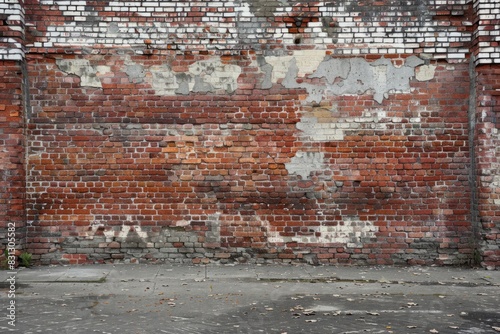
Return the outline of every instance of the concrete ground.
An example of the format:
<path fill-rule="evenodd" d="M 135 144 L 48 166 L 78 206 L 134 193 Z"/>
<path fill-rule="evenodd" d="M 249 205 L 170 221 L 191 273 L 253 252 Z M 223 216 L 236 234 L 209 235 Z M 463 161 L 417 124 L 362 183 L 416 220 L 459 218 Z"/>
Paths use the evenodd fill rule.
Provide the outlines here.
<path fill-rule="evenodd" d="M 114 265 L 54 266 L 20 269 L 14 274 L 8 271 L 0 271 L 0 313 L 0 333 L 173 333 L 431 333 L 500 333 L 500 271 L 489 271 L 464 268 L 432 267 L 362 267 L 259 265 L 205 265 L 197 266 L 175 265 L 118 264 Z M 13 314 L 12 300 L 16 306 Z"/>

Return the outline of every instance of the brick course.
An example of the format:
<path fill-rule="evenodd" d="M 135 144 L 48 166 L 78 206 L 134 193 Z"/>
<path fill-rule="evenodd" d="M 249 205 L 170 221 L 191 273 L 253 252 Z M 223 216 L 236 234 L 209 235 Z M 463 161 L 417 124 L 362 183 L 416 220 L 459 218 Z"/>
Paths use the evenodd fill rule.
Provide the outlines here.
<path fill-rule="evenodd" d="M 11 132 L 25 129 L 27 156 L 9 167 L 26 177 L 26 186 L 9 179 L 1 182 L 7 194 L 12 186 L 25 201 L 12 216 L 28 225 L 25 246 L 39 263 L 80 263 L 118 261 L 167 261 L 199 263 L 236 261 L 377 264 L 422 264 L 461 265 L 479 262 L 490 269 L 499 267 L 497 134 L 498 46 L 495 30 L 499 7 L 494 1 L 428 1 L 400 3 L 385 1 L 340 4 L 320 1 L 237 1 L 133 1 L 27 0 L 3 2 L 18 9 L 0 29 L 15 38 L 18 44 L 0 44 L 0 49 L 21 97 L 14 103 L 5 96 L 5 104 L 17 104 L 18 128 L 4 118 L 0 134 L 12 146 L 9 156 L 22 156 L 25 138 Z M 23 70 L 29 78 L 29 91 L 23 88 Z"/>

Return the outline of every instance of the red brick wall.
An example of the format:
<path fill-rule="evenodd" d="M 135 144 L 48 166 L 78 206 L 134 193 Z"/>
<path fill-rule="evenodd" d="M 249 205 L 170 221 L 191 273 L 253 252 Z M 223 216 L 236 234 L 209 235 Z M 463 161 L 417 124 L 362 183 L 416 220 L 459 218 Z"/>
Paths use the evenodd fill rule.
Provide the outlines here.
<path fill-rule="evenodd" d="M 24 4 L 22 0 L 17 0 L 4 3 L 0 6 L 0 251 L 4 251 L 7 247 L 11 248 L 13 241 L 17 250 L 25 247 L 25 227 L 26 223 L 25 208 L 25 118 L 28 85 L 26 79 L 26 67 L 24 61 Z M 15 229 L 15 238 L 11 235 Z"/>
<path fill-rule="evenodd" d="M 2 154 L 9 157 L 1 183 L 7 216 L 28 225 L 26 244 L 38 263 L 81 263 L 114 261 L 163 260 L 183 262 L 232 261 L 305 261 L 311 263 L 393 264 L 468 264 L 476 261 L 489 268 L 498 268 L 498 138 L 496 116 L 498 80 L 498 36 L 491 32 L 497 22 L 496 1 L 490 0 L 404 3 L 356 1 L 346 5 L 328 1 L 306 2 L 250 1 L 85 1 L 28 0 L 10 3 L 0 28 L 3 38 L 0 42 L 0 59 L 24 61 L 26 52 L 30 91 L 22 91 L 23 66 L 7 62 L 5 81 L 13 91 L 5 95 L 0 137 L 7 144 Z M 29 120 L 24 127 L 21 102 L 16 89 L 25 97 Z M 26 132 L 27 162 L 23 160 L 23 127 Z M 469 56 L 474 55 L 474 66 L 469 67 Z M 26 172 L 26 190 L 22 183 Z"/>
<path fill-rule="evenodd" d="M 477 176 L 476 174 L 478 196 L 477 203 L 477 209 L 479 240 L 479 248 L 483 266 L 494 268 L 499 266 L 500 262 L 500 145 L 500 105 L 500 67 L 496 65 L 482 65 L 477 67 L 476 86 L 476 107 L 475 111 L 476 119 L 474 142 L 476 152 L 475 157 Z"/>
<path fill-rule="evenodd" d="M 8 245 L 8 228 L 16 228 L 16 246 L 21 249 L 24 245 L 26 220 L 24 212 L 25 208 L 25 182 L 24 149 L 25 142 L 24 133 L 24 121 L 21 65 L 16 61 L 0 61 L 0 245 Z"/>
<path fill-rule="evenodd" d="M 71 262 L 100 261 L 132 257 L 180 259 L 196 261 L 245 258 L 318 261 L 323 263 L 416 264 L 463 264 L 471 260 L 472 246 L 469 209 L 468 94 L 468 65 L 433 61 L 428 64 L 435 67 L 434 78 L 425 82 L 412 79 L 408 93 L 389 94 L 382 104 L 375 102 L 371 94 L 329 96 L 320 104 L 304 104 L 306 89 L 288 89 L 277 83 L 265 90 L 259 88 L 260 78 L 254 53 L 243 52 L 239 55 L 223 57 L 225 63 L 240 66 L 239 88 L 231 95 L 209 93 L 159 97 L 146 82 L 132 83 L 120 64 L 121 56 L 85 56 L 90 63 L 109 67 L 111 71 L 101 74 L 102 88 L 82 87 L 79 77 L 62 72 L 52 57 L 38 57 L 31 62 L 33 116 L 29 129 L 29 195 L 30 247 L 43 263 L 56 262 L 64 258 Z M 302 136 L 297 127 L 302 117 L 314 114 L 326 122 L 348 124 L 342 140 L 318 141 Z M 289 172 L 287 166 L 298 153 L 322 153 L 324 166 L 305 178 Z M 170 62 L 179 68 L 216 56 L 181 56 L 172 54 Z M 164 56 L 133 56 L 134 61 L 148 69 L 159 63 Z M 401 64 L 407 59 L 399 56 L 393 63 Z"/>

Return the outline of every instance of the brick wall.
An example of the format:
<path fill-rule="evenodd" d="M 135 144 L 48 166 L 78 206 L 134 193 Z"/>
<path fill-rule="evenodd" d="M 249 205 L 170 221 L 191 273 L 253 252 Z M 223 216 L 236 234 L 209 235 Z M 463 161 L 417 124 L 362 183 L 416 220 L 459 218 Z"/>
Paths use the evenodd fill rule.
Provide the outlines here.
<path fill-rule="evenodd" d="M 25 21 L 25 17 L 24 0 L 4 0 L 0 5 L 0 60 L 14 60 L 21 61 L 24 59 Z"/>
<path fill-rule="evenodd" d="M 465 263 L 472 252 L 469 215 L 467 120 L 468 65 L 421 61 L 414 57 L 368 59 L 358 58 L 346 80 L 356 80 L 355 65 L 377 72 L 381 66 L 390 68 L 394 76 L 416 71 L 415 78 L 410 75 L 399 83 L 407 91 L 382 94 L 381 104 L 375 101 L 373 94 L 348 95 L 328 93 L 336 87 L 315 78 L 301 77 L 263 89 L 258 56 L 250 51 L 237 56 L 174 56 L 170 58 L 131 55 L 123 64 L 123 56 L 41 57 L 31 62 L 30 71 L 39 74 L 32 79 L 32 115 L 28 161 L 31 233 L 30 245 L 45 258 L 58 259 L 62 253 L 86 254 L 85 260 L 106 260 L 130 255 L 160 258 L 194 258 L 243 257 L 252 252 L 265 259 L 296 259 L 311 257 L 322 262 L 393 263 Z M 189 69 L 209 68 L 212 74 L 230 69 L 241 73 L 231 94 L 218 94 L 216 81 L 207 92 L 197 92 L 195 85 L 188 94 L 177 94 L 164 83 L 160 94 L 153 80 L 167 61 L 172 71 L 164 70 L 162 78 L 189 73 Z M 98 81 L 90 82 L 91 74 L 71 75 L 75 63 L 88 65 L 87 74 L 95 68 Z M 308 102 L 310 86 L 325 90 L 325 96 L 321 102 Z M 336 68 L 335 58 L 318 61 L 318 67 Z M 127 74 L 131 66 L 142 68 L 141 74 Z M 303 59 L 319 58 L 315 52 L 304 52 Z M 289 59 L 289 63 L 299 63 L 297 56 Z M 85 79 L 95 86 L 81 86 Z M 287 76 L 293 74 L 293 66 L 289 66 Z"/>
<path fill-rule="evenodd" d="M 337 54 L 402 53 L 427 53 L 436 58 L 464 59 L 469 51 L 471 20 L 471 5 L 469 0 L 445 0 L 396 3 L 389 1 L 349 1 L 344 4 L 330 1 L 290 1 L 286 3 L 278 1 L 200 1 L 196 2 L 176 1 L 85 1 L 31 0 L 28 9 L 35 22 L 32 30 L 34 37 L 33 50 L 37 52 L 84 52 L 92 50 L 119 47 L 143 48 L 147 46 L 154 49 L 188 51 L 259 49 L 270 50 L 306 44 L 325 49 L 335 50 Z"/>
<path fill-rule="evenodd" d="M 473 38 L 473 47 L 472 49 L 475 56 L 475 60 L 476 64 L 500 64 L 500 34 L 498 30 L 500 23 L 500 13 L 497 2 L 493 0 L 474 0 L 475 28 Z"/>
<path fill-rule="evenodd" d="M 25 179 L 24 156 L 24 118 L 22 99 L 22 81 L 20 76 L 21 68 L 18 62 L 12 61 L 4 61 L 0 60 L 0 241 L 2 245 L 7 245 L 8 241 L 8 228 L 15 228 L 17 233 L 16 236 L 16 246 L 21 249 L 24 245 L 24 227 L 26 222 L 24 213 L 25 197 L 25 192 L 24 183 Z"/>
<path fill-rule="evenodd" d="M 499 196 L 500 190 L 500 165 L 499 134 L 500 124 L 498 120 L 500 109 L 500 35 L 499 31 L 500 23 L 500 10 L 497 1 L 477 0 L 474 3 L 475 20 L 472 52 L 474 56 L 475 71 L 474 76 L 474 102 L 472 127 L 473 131 L 471 138 L 475 152 L 473 161 L 474 167 L 474 177 L 477 195 L 476 194 L 473 222 L 476 227 L 477 233 L 479 256 L 482 260 L 482 265 L 489 268 L 499 267 L 500 263 L 500 201 Z"/>
<path fill-rule="evenodd" d="M 484 265 L 491 268 L 498 267 L 500 259 L 500 247 L 499 243 L 500 237 L 500 154 L 500 137 L 499 133 L 500 125 L 498 118 L 500 114 L 500 70 L 499 66 L 487 65 L 477 66 L 476 88 L 477 100 L 476 98 L 474 144 L 476 152 L 475 158 L 478 195 L 477 204 L 477 222 L 479 237 L 479 248 Z"/>
<path fill-rule="evenodd" d="M 8 234 L 15 229 L 16 233 L 15 243 L 17 248 L 22 249 L 25 243 L 25 179 L 24 154 L 25 138 L 24 134 L 25 122 L 25 115 L 24 110 L 27 85 L 25 73 L 24 54 L 24 10 L 22 1 L 13 0 L 0 3 L 0 243 L 3 250 L 13 236 Z"/>
<path fill-rule="evenodd" d="M 479 134 L 493 122 L 480 120 L 482 101 L 496 94 L 495 65 L 482 65 L 496 62 L 496 37 L 490 17 L 499 9 L 495 3 L 486 1 L 355 2 L 283 1 L 135 1 L 25 0 L 26 42 L 30 85 L 30 117 L 27 129 L 27 202 L 28 246 L 38 263 L 164 260 L 197 263 L 211 261 L 303 261 L 311 263 L 396 264 L 469 264 L 480 254 L 486 267 L 498 267 L 498 233 L 493 219 L 486 222 L 485 217 L 496 217 L 496 178 L 482 179 L 482 171 L 496 168 L 489 158 L 495 146 Z M 478 71 L 469 69 L 469 54 L 474 54 Z M 478 191 L 470 185 L 477 179 Z"/>

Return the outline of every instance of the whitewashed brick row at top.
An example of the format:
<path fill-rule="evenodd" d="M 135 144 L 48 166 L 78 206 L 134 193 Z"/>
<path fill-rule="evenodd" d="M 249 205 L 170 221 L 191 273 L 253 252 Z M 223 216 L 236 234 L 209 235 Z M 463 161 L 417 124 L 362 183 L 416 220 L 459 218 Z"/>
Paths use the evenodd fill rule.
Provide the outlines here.
<path fill-rule="evenodd" d="M 478 20 L 477 29 L 474 36 L 479 40 L 478 45 L 478 49 L 476 57 L 476 63 L 481 64 L 495 63 L 500 64 L 500 1 L 496 0 L 475 0 L 474 4 L 474 8 L 477 14 Z"/>
<path fill-rule="evenodd" d="M 0 33 L 0 60 L 14 60 L 16 61 L 23 60 L 25 56 L 25 52 L 23 43 L 24 35 L 24 20 L 25 16 L 23 7 L 19 0 L 0 0 L 0 15 L 5 16 L 4 22 L 7 24 L 6 28 L 19 37 L 6 36 Z"/>
<path fill-rule="evenodd" d="M 41 4 L 62 12 L 64 17 L 72 17 L 73 21 L 48 26 L 45 39 L 41 39 L 28 46 L 37 48 L 74 47 L 91 47 L 98 44 L 102 47 L 144 47 L 147 39 L 149 48 L 181 50 L 237 50 L 242 48 L 267 49 L 271 45 L 276 46 L 313 45 L 317 48 L 333 48 L 340 54 L 373 53 L 428 53 L 436 58 L 465 59 L 471 39 L 471 32 L 462 28 L 473 24 L 464 18 L 469 0 L 425 0 L 417 3 L 410 1 L 400 5 L 374 6 L 359 7 L 359 1 L 346 1 L 335 3 L 330 1 L 302 2 L 305 12 L 300 11 L 301 2 L 296 1 L 152 1 L 108 1 L 99 12 L 82 0 L 40 0 Z M 305 25 L 300 33 L 292 32 L 282 18 L 300 16 L 307 18 L 316 18 Z M 438 12 L 443 9 L 451 10 L 451 14 L 463 19 L 462 26 L 447 25 L 440 21 Z M 308 6 L 313 6 L 315 11 L 307 11 Z"/>

